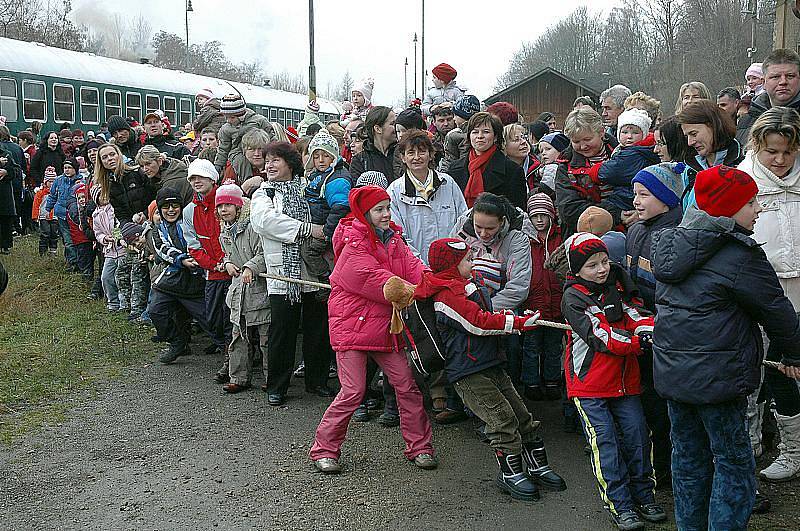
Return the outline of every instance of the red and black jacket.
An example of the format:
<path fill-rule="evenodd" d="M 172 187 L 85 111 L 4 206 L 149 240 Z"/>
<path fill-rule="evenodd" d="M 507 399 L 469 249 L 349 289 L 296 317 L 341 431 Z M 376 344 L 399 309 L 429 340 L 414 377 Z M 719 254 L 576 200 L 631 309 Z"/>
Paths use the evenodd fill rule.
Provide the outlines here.
<path fill-rule="evenodd" d="M 654 322 L 652 316 L 644 310 L 627 273 L 618 266 L 612 263 L 612 270 L 605 285 L 597 285 L 572 277 L 568 278 L 562 302 L 562 310 L 567 322 L 573 328 L 568 334 L 567 351 L 564 364 L 568 397 L 593 398 L 609 398 L 641 394 L 639 367 L 637 357 L 641 352 L 638 332 L 652 332 Z"/>

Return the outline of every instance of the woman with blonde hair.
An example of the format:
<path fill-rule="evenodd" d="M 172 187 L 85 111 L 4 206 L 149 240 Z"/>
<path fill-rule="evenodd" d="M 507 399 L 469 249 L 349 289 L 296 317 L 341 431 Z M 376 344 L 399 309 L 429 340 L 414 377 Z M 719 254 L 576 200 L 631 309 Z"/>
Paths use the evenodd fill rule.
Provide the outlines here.
<path fill-rule="evenodd" d="M 101 198 L 110 202 L 114 209 L 116 217 L 122 225 L 126 222 L 146 219 L 147 206 L 155 199 L 156 189 L 144 173 L 139 171 L 139 167 L 126 164 L 120 148 L 115 144 L 109 143 L 102 146 L 98 149 L 97 158 L 98 164 L 95 165 L 95 172 L 93 182 L 101 186 Z"/>
<path fill-rule="evenodd" d="M 193 194 L 192 188 L 188 181 L 188 167 L 183 161 L 169 157 L 151 145 L 145 145 L 140 149 L 135 158 L 136 163 L 141 171 L 149 178 L 151 184 L 155 189 L 157 193 L 161 188 L 170 187 L 179 192 L 184 203 L 187 204 L 191 201 Z"/>
<path fill-rule="evenodd" d="M 757 199 L 764 208 L 755 225 L 753 237 L 757 242 L 765 242 L 761 246 L 777 275 L 784 292 L 796 310 L 800 312 L 800 244 L 794 236 L 800 232 L 800 132 L 800 115 L 793 109 L 785 107 L 774 107 L 762 114 L 754 123 L 750 133 L 749 150 L 739 168 L 752 176 L 758 187 Z M 762 478 L 774 481 L 786 481 L 800 474 L 800 393 L 795 382 L 773 367 L 766 367 L 763 380 L 775 400 L 775 415 L 780 436 L 779 455 L 770 466 L 760 472 Z M 751 442 L 757 457 L 761 452 L 760 429 L 765 405 L 755 403 L 758 391 L 750 396 L 748 412 Z M 780 362 L 784 353 L 778 344 L 769 344 L 766 360 Z"/>
<path fill-rule="evenodd" d="M 651 130 L 657 129 L 659 122 L 659 118 L 661 114 L 661 102 L 643 92 L 639 91 L 626 98 L 624 104 L 624 108 L 626 111 L 632 108 L 635 108 L 643 110 L 647 113 L 651 120 Z M 645 131 L 645 136 L 648 134 Z"/>
<path fill-rule="evenodd" d="M 509 160 L 522 167 L 525 177 L 528 193 L 535 189 L 538 183 L 538 169 L 541 165 L 541 161 L 533 155 L 528 132 L 526 128 L 517 122 L 504 126 L 502 135 L 503 139 L 503 152 Z"/>
<path fill-rule="evenodd" d="M 703 99 L 711 100 L 711 93 L 704 83 L 697 81 L 692 81 L 683 84 L 679 91 L 679 96 L 676 103 L 675 113 L 676 115 L 682 112 L 686 105 L 696 102 Z"/>

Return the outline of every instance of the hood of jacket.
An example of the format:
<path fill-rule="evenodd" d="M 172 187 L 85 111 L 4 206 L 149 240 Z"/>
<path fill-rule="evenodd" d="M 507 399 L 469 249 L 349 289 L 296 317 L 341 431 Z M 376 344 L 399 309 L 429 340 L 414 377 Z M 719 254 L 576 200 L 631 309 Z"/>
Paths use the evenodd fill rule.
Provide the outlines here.
<path fill-rule="evenodd" d="M 250 224 L 251 201 L 247 198 L 244 198 L 244 203 L 241 209 L 239 217 L 230 227 L 226 227 L 225 222 L 221 222 L 223 231 L 232 230 L 232 236 L 237 236 L 246 231 Z"/>
<path fill-rule="evenodd" d="M 519 230 L 526 234 L 529 238 L 535 238 L 537 233 L 526 213 L 520 209 L 516 207 L 514 216 L 507 216 L 502 226 L 491 242 L 486 245 L 493 245 L 498 242 L 503 240 L 511 230 Z M 478 238 L 473 226 L 473 210 L 469 209 L 462 215 L 456 223 L 457 233 L 462 231 L 471 237 Z"/>
<path fill-rule="evenodd" d="M 736 228 L 734 220 L 728 217 L 714 217 L 697 208 L 690 208 L 685 214 L 682 222 L 678 227 L 653 234 L 652 255 L 651 261 L 654 275 L 658 281 L 668 283 L 679 283 L 710 260 L 724 245 L 733 241 L 749 247 L 759 246 L 754 240 Z"/>

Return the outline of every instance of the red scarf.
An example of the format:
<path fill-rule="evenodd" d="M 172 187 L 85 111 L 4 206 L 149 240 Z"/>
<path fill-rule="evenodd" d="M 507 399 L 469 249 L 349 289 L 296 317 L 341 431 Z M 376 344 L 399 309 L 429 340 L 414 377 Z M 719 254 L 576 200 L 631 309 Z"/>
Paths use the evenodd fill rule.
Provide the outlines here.
<path fill-rule="evenodd" d="M 464 191 L 465 199 L 468 207 L 472 208 L 478 196 L 485 191 L 484 189 L 483 172 L 487 165 L 490 159 L 495 153 L 497 146 L 493 145 L 490 149 L 479 155 L 471 148 L 469 152 L 468 170 L 469 174 L 469 178 Z"/>

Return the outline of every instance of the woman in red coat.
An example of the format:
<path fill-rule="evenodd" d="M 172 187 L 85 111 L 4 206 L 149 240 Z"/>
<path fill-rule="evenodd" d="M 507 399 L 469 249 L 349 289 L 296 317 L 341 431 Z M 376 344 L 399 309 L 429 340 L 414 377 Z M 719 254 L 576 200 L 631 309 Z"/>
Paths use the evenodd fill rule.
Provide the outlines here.
<path fill-rule="evenodd" d="M 331 345 L 336 353 L 341 390 L 322 418 L 309 454 L 317 469 L 324 473 L 339 473 L 342 468 L 338 461 L 341 445 L 345 438 L 350 418 L 361 403 L 366 389 L 366 369 L 368 356 L 373 358 L 382 368 L 396 392 L 399 409 L 401 431 L 406 444 L 404 455 L 422 469 L 431 469 L 437 466 L 433 453 L 431 427 L 424 409 L 422 396 L 414 380 L 405 356 L 399 349 L 396 338 L 389 334 L 392 306 L 384 299 L 383 286 L 390 277 L 397 276 L 413 284 L 419 283 L 425 265 L 412 254 L 402 237 L 402 230 L 391 221 L 389 194 L 384 190 L 373 185 L 351 190 L 349 200 L 354 219 L 349 225 L 343 224 L 334 236 L 333 246 L 337 260 L 331 276 L 331 292 L 328 304 Z"/>

